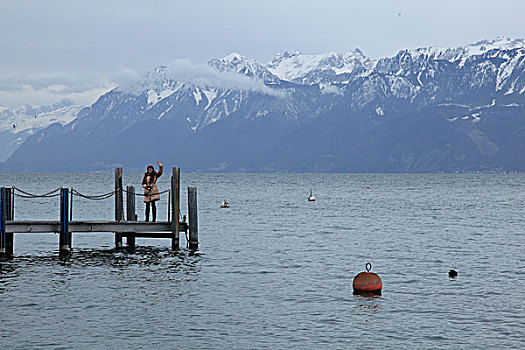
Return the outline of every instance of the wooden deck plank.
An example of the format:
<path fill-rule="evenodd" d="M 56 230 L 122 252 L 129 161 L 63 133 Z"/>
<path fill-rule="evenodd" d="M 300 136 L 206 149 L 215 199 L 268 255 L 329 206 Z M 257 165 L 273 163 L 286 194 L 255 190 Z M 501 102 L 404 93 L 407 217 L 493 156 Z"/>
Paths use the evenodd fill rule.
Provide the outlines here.
<path fill-rule="evenodd" d="M 69 230 L 74 233 L 81 232 L 111 232 L 131 234 L 146 233 L 172 233 L 172 226 L 171 222 L 148 222 L 122 221 L 118 222 L 112 221 L 71 221 L 69 224 Z M 20 221 L 6 221 L 6 232 L 23 233 L 55 233 L 60 232 L 60 221 Z M 186 231 L 188 225 L 182 222 L 178 224 L 181 231 Z"/>

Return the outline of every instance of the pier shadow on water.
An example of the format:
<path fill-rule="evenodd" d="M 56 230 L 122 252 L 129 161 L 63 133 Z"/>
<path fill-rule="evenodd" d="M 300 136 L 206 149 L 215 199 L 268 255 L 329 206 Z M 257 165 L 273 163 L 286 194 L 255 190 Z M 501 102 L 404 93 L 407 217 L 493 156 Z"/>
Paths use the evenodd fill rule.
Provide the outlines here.
<path fill-rule="evenodd" d="M 108 249 L 87 249 L 73 250 L 71 255 L 64 257 L 59 257 L 55 251 L 55 261 L 64 266 L 83 267 L 103 267 L 105 266 L 115 268 L 139 267 L 158 266 L 165 269 L 176 271 L 183 269 L 188 269 L 195 273 L 200 256 L 199 253 L 194 253 L 189 250 L 183 250 L 176 252 L 168 248 L 158 247 L 139 246 L 134 248 Z"/>
<path fill-rule="evenodd" d="M 145 270 L 155 275 L 163 275 L 170 276 L 175 279 L 189 279 L 199 274 L 201 267 L 199 263 L 202 257 L 201 253 L 185 249 L 174 251 L 166 247 L 159 247 L 140 246 L 133 248 L 126 247 L 119 249 L 76 249 L 68 256 L 60 257 L 57 251 L 44 255 L 33 256 L 29 255 L 17 256 L 13 260 L 0 261 L 0 295 L 19 279 L 29 278 L 28 274 L 42 274 L 46 275 L 51 273 L 60 275 L 67 274 L 77 271 L 89 271 L 93 273 L 97 271 L 107 274 L 124 273 L 128 270 Z"/>

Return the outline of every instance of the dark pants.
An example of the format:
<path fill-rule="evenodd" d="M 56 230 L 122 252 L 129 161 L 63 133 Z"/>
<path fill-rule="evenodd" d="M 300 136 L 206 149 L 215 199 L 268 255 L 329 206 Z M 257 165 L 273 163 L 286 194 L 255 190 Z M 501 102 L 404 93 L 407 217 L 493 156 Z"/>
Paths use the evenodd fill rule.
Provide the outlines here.
<path fill-rule="evenodd" d="M 156 206 L 155 201 L 151 201 L 151 202 L 146 203 L 146 211 L 145 209 L 146 222 L 150 222 L 149 221 L 150 205 L 152 209 L 152 222 L 155 222 L 156 220 Z"/>

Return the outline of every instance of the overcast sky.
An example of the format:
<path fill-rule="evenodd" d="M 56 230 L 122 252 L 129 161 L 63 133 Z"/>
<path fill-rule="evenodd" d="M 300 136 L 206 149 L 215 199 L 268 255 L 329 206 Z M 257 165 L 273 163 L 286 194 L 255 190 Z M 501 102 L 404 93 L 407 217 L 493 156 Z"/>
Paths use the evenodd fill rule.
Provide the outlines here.
<path fill-rule="evenodd" d="M 141 72 L 177 59 L 187 59 L 195 63 L 205 63 L 211 58 L 222 57 L 231 52 L 237 52 L 265 63 L 278 53 L 289 49 L 311 54 L 333 51 L 344 52 L 359 48 L 372 58 L 393 55 L 400 49 L 429 46 L 452 47 L 501 36 L 525 38 L 525 0 L 363 0 L 359 1 L 303 0 L 298 1 L 276 0 L 243 1 L 223 0 L 206 1 L 192 0 L 177 1 L 159 0 L 86 1 L 78 0 L 0 0 L 0 106 L 15 107 L 28 103 L 34 105 L 52 103 L 67 96 L 80 104 L 91 104 L 98 96 L 115 86 L 119 72 L 130 70 Z"/>

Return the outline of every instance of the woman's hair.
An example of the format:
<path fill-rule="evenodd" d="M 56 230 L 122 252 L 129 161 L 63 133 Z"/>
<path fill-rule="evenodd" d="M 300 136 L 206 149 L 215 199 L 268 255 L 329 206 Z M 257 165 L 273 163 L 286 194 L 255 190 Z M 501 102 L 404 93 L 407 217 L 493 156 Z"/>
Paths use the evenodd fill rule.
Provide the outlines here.
<path fill-rule="evenodd" d="M 157 175 L 157 173 L 153 167 L 153 170 L 150 175 L 147 170 L 144 174 L 143 181 L 143 183 L 146 183 L 147 176 L 152 176 L 150 177 L 155 178 Z"/>
<path fill-rule="evenodd" d="M 157 170 L 156 172 L 154 168 L 153 171 L 151 173 L 152 176 L 156 176 L 157 174 Z M 149 174 L 147 170 L 145 173 L 145 175 L 150 175 L 150 172 Z"/>

